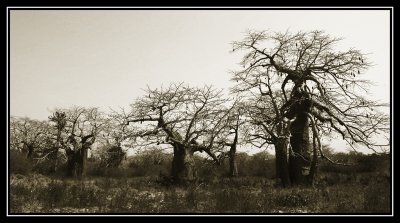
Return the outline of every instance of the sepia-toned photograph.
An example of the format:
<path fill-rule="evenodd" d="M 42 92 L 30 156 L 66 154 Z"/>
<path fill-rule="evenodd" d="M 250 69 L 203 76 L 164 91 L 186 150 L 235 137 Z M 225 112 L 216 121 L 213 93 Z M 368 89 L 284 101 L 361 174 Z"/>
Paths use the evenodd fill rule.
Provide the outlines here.
<path fill-rule="evenodd" d="M 184 7 L 180 8 L 156 7 L 7 7 L 7 80 L 8 119 L 7 164 L 7 216 L 76 215 L 251 215 L 274 216 L 309 215 L 393 215 L 392 132 L 392 40 L 393 7 L 359 8 L 352 7 L 332 8 L 274 8 Z"/>

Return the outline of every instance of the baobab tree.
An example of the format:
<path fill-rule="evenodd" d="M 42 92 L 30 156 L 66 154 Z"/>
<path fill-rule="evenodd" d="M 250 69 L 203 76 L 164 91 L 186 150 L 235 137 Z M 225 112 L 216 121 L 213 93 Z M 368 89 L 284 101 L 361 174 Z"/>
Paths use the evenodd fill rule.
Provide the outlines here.
<path fill-rule="evenodd" d="M 88 150 L 94 143 L 103 123 L 102 113 L 96 108 L 74 107 L 70 109 L 58 109 L 55 114 L 65 114 L 59 119 L 50 118 L 51 120 L 56 122 L 56 126 L 60 126 L 64 125 L 62 133 L 60 137 L 59 142 L 64 150 L 67 158 L 67 175 L 69 176 L 82 177 L 85 173 L 85 169 Z"/>
<path fill-rule="evenodd" d="M 49 155 L 49 157 L 52 162 L 51 172 L 56 172 L 58 167 L 58 160 L 59 150 L 62 149 L 62 132 L 64 131 L 66 124 L 66 116 L 65 112 L 61 112 L 55 111 L 52 116 L 49 116 L 49 121 L 54 125 L 55 135 L 55 144 L 54 142 L 51 150 L 48 155 Z"/>
<path fill-rule="evenodd" d="M 374 151 L 387 148 L 388 143 L 377 142 L 376 137 L 380 134 L 387 137 L 389 129 L 388 116 L 377 108 L 386 105 L 365 97 L 370 83 L 362 79 L 362 75 L 371 65 L 366 55 L 353 48 L 343 51 L 335 50 L 335 46 L 341 39 L 332 37 L 321 31 L 300 32 L 294 33 L 287 32 L 283 33 L 267 31 L 249 31 L 246 37 L 241 41 L 233 42 L 233 51 L 244 51 L 245 55 L 241 61 L 242 69 L 234 73 L 232 80 L 238 84 L 232 89 L 236 92 L 245 92 L 249 97 L 266 102 L 263 106 L 256 105 L 252 106 L 262 113 L 264 117 L 253 121 L 264 129 L 264 138 L 275 145 L 279 177 L 288 184 L 303 184 L 312 183 L 315 173 L 318 156 L 329 159 L 323 155 L 321 148 L 321 137 L 339 135 L 351 148 L 355 149 L 359 146 L 365 147 Z"/>
<path fill-rule="evenodd" d="M 220 90 L 215 89 L 211 86 L 205 86 L 201 88 L 195 87 L 191 87 L 181 84 L 172 84 L 165 88 L 147 89 L 145 95 L 137 99 L 132 106 L 132 111 L 126 122 L 128 125 L 133 123 L 134 133 L 137 145 L 147 146 L 152 144 L 163 145 L 170 145 L 173 149 L 173 158 L 171 172 L 172 177 L 176 182 L 189 181 L 196 179 L 196 174 L 193 154 L 196 152 L 204 152 L 216 162 L 220 162 L 214 152 L 214 145 L 217 140 L 219 135 L 226 126 L 226 122 L 229 112 L 223 104 L 228 100 L 223 98 Z"/>
<path fill-rule="evenodd" d="M 37 120 L 33 120 L 28 118 L 23 118 L 11 117 L 10 124 L 10 139 L 11 143 L 10 144 L 12 149 L 15 149 L 25 153 L 27 158 L 31 160 L 38 157 L 42 153 L 45 148 L 43 143 L 47 140 L 45 139 L 49 134 L 49 126 L 47 122 Z"/>
<path fill-rule="evenodd" d="M 247 134 L 248 136 L 246 142 L 260 148 L 266 148 L 270 145 L 274 145 L 276 162 L 276 175 L 278 179 L 280 179 L 282 185 L 286 186 L 290 185 L 289 168 L 288 158 L 289 156 L 288 150 L 289 146 L 290 132 L 289 126 L 291 121 L 283 117 L 279 109 L 279 107 L 283 104 L 278 92 L 268 91 L 267 95 L 263 90 L 258 89 L 262 94 L 260 95 L 252 94 L 245 103 L 246 104 L 245 117 L 247 117 L 248 123 L 253 127 L 249 127 Z M 267 77 L 267 84 L 269 81 Z"/>

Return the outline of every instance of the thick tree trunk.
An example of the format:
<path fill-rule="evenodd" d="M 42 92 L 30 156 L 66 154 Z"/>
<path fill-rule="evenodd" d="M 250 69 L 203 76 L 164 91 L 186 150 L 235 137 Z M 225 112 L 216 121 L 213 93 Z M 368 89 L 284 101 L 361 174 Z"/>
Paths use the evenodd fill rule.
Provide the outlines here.
<path fill-rule="evenodd" d="M 54 148 L 54 152 L 51 155 L 52 162 L 52 166 L 50 171 L 55 173 L 57 171 L 58 165 L 58 152 L 61 147 L 61 129 L 58 129 L 57 138 L 57 144 Z"/>
<path fill-rule="evenodd" d="M 72 177 L 76 176 L 76 158 L 75 151 L 68 151 L 66 152 L 67 158 L 66 174 L 68 177 Z"/>
<path fill-rule="evenodd" d="M 289 157 L 289 163 L 290 161 L 289 169 L 291 181 L 293 185 L 306 184 L 310 168 L 311 159 L 310 156 L 310 150 L 309 127 L 309 121 L 307 116 L 303 112 L 297 115 L 295 120 L 291 125 L 291 134 L 292 136 L 290 141 L 292 152 Z"/>
<path fill-rule="evenodd" d="M 72 177 L 76 177 L 80 178 L 84 176 L 85 176 L 86 169 L 87 153 L 87 149 L 81 149 L 77 151 L 71 151 L 67 153 L 67 176 Z"/>
<path fill-rule="evenodd" d="M 232 177 L 237 177 L 238 175 L 238 171 L 236 159 L 236 147 L 231 147 L 231 149 L 229 153 L 229 165 L 230 167 L 229 172 L 229 176 Z"/>
<path fill-rule="evenodd" d="M 276 169 L 276 177 L 280 180 L 283 187 L 285 187 L 290 186 L 291 182 L 290 181 L 289 171 L 288 160 L 287 148 L 288 148 L 289 141 L 287 138 L 281 137 L 282 138 L 278 138 L 277 142 L 275 143 Z"/>
<path fill-rule="evenodd" d="M 193 152 L 191 148 L 187 148 L 181 145 L 178 145 L 174 146 L 174 154 L 172 164 L 171 176 L 176 183 L 190 181 L 196 179 L 195 164 L 193 156 Z"/>
<path fill-rule="evenodd" d="M 76 169 L 77 167 L 76 173 L 77 171 L 77 177 L 80 178 L 86 175 L 86 171 L 87 153 L 87 149 L 80 149 L 78 152 L 77 162 Z"/>

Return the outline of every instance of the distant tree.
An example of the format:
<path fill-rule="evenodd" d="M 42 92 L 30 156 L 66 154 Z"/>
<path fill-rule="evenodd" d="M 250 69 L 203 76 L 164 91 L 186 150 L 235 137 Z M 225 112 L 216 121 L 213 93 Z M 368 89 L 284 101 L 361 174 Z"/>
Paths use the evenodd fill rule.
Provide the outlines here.
<path fill-rule="evenodd" d="M 286 33 L 266 31 L 249 31 L 246 37 L 241 41 L 233 42 L 233 51 L 244 51 L 245 55 L 241 62 L 243 69 L 234 73 L 232 80 L 237 83 L 232 90 L 248 95 L 252 102 L 249 107 L 255 112 L 253 122 L 262 132 L 257 137 L 275 145 L 277 160 L 277 173 L 285 185 L 296 184 L 312 184 L 317 166 L 318 156 L 325 157 L 321 149 L 320 137 L 338 135 L 356 150 L 358 144 L 373 150 L 388 148 L 388 143 L 379 143 L 373 140 L 380 134 L 388 139 L 389 121 L 388 115 L 381 112 L 378 108 L 387 105 L 370 100 L 366 95 L 369 82 L 359 78 L 371 65 L 366 56 L 358 50 L 352 48 L 345 51 L 335 50 L 335 44 L 341 40 L 330 36 L 321 31 Z"/>
<path fill-rule="evenodd" d="M 229 175 L 233 177 L 237 177 L 238 175 L 238 170 L 236 158 L 237 147 L 239 138 L 239 133 L 240 121 L 241 121 L 240 117 L 241 115 L 239 109 L 238 111 L 230 116 L 229 121 L 230 133 L 234 135 L 232 142 L 226 142 L 226 145 L 230 147 L 228 155 L 229 157 Z"/>
<path fill-rule="evenodd" d="M 101 132 L 98 140 L 101 147 L 97 151 L 100 157 L 102 165 L 108 167 L 118 167 L 126 156 L 126 149 L 123 148 L 123 142 L 129 138 L 130 134 L 129 128 L 126 124 L 126 115 L 124 110 L 120 113 L 113 111 L 107 115 L 105 119 L 104 125 Z"/>
<path fill-rule="evenodd" d="M 264 176 L 271 177 L 271 178 L 275 176 L 275 169 L 273 165 L 275 160 L 273 155 L 270 154 L 266 151 L 262 151 L 252 155 L 250 160 L 249 163 L 250 168 L 252 171 L 252 175 L 259 176 Z"/>
<path fill-rule="evenodd" d="M 170 170 L 170 164 L 172 160 L 172 154 L 166 153 L 163 149 L 156 146 L 152 146 L 144 150 L 137 150 L 135 155 L 130 156 L 128 164 L 133 171 L 134 175 L 143 176 L 166 176 Z"/>
<path fill-rule="evenodd" d="M 65 129 L 66 123 L 66 116 L 65 112 L 61 112 L 55 111 L 52 116 L 49 116 L 49 120 L 54 126 L 53 131 L 53 135 L 55 135 L 55 143 L 50 147 L 52 148 L 49 154 L 50 159 L 52 163 L 51 172 L 56 172 L 58 167 L 58 162 L 59 158 L 58 157 L 60 149 L 62 149 L 62 133 Z"/>
<path fill-rule="evenodd" d="M 233 103 L 233 105 L 229 108 L 226 127 L 220 133 L 219 141 L 217 141 L 216 145 L 222 146 L 221 153 L 221 157 L 226 155 L 229 159 L 229 176 L 233 177 L 237 177 L 239 174 L 237 160 L 236 158 L 237 154 L 237 147 L 246 143 L 247 137 L 247 132 L 249 127 L 245 119 L 244 113 L 245 107 L 244 109 L 245 104 L 240 100 L 237 96 L 236 99 Z M 223 147 L 227 147 L 228 151 L 224 151 Z"/>
<path fill-rule="evenodd" d="M 100 131 L 100 129 L 104 123 L 102 113 L 96 108 L 73 107 L 69 109 L 58 109 L 55 114 L 65 114 L 59 119 L 52 117 L 49 119 L 56 123 L 57 131 L 57 136 L 59 133 L 61 137 L 57 137 L 61 146 L 65 151 L 67 159 L 67 175 L 70 176 L 81 177 L 85 175 L 85 169 L 88 151 L 95 142 L 97 136 Z M 63 129 L 61 134 L 58 129 Z"/>
<path fill-rule="evenodd" d="M 17 150 L 25 154 L 27 158 L 31 160 L 38 157 L 41 153 L 45 152 L 45 143 L 49 134 L 49 126 L 47 122 L 43 121 L 33 120 L 29 118 L 23 117 L 25 118 L 11 117 L 10 122 L 10 149 Z"/>
<path fill-rule="evenodd" d="M 196 152 L 204 152 L 216 162 L 220 162 L 214 152 L 215 141 L 217 141 L 220 134 L 226 126 L 229 111 L 223 104 L 228 100 L 223 98 L 220 90 L 217 90 L 210 86 L 206 86 L 202 88 L 185 86 L 182 82 L 181 84 L 172 84 L 165 88 L 147 89 L 145 96 L 138 98 L 132 106 L 132 111 L 126 122 L 129 126 L 130 123 L 136 139 L 135 144 L 141 146 L 146 146 L 154 144 L 161 145 L 170 145 L 173 149 L 173 157 L 171 175 L 176 182 L 196 179 L 195 165 L 193 155 Z"/>

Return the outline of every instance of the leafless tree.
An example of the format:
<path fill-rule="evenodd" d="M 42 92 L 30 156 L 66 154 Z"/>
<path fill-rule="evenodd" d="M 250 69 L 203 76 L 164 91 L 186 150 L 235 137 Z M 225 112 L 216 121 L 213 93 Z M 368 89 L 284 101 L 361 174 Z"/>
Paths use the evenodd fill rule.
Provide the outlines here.
<path fill-rule="evenodd" d="M 127 115 L 122 107 L 121 112 L 119 112 L 112 110 L 111 113 L 106 115 L 104 125 L 98 138 L 99 145 L 99 149 L 96 151 L 101 160 L 101 165 L 108 167 L 118 167 L 126 155 L 126 150 L 129 148 L 124 148 L 124 143 L 130 136 L 131 131 L 129 130 L 129 126 L 126 125 L 126 121 Z"/>
<path fill-rule="evenodd" d="M 167 87 L 163 87 L 154 89 L 146 88 L 146 94 L 142 97 L 137 99 L 132 106 L 132 111 L 126 123 L 134 125 L 133 129 L 136 141 L 136 145 L 147 146 L 151 144 L 164 145 L 170 145 L 173 149 L 173 157 L 171 173 L 174 180 L 179 182 L 182 181 L 192 180 L 196 178 L 196 174 L 193 156 L 194 152 L 204 152 L 216 162 L 220 162 L 214 152 L 215 144 L 220 134 L 226 126 L 226 118 L 230 112 L 224 104 L 228 101 L 222 95 L 221 90 L 214 89 L 212 86 L 205 86 L 201 88 L 188 86 L 181 83 L 179 84 L 172 84 Z"/>
<path fill-rule="evenodd" d="M 220 133 L 219 140 L 216 144 L 221 147 L 220 151 L 221 151 L 220 155 L 224 157 L 226 155 L 229 159 L 229 176 L 233 177 L 237 177 L 239 175 L 237 162 L 236 159 L 237 147 L 244 144 L 248 143 L 248 133 L 250 126 L 248 125 L 248 121 L 245 116 L 246 106 L 247 104 L 242 102 L 240 97 L 233 97 L 236 98 L 232 105 L 226 109 L 229 114 L 228 114 L 226 122 L 225 127 Z M 228 148 L 228 151 L 225 151 L 224 148 Z"/>
<path fill-rule="evenodd" d="M 236 156 L 237 148 L 239 137 L 239 130 L 241 118 L 240 120 L 241 115 L 239 110 L 233 114 L 232 115 L 229 120 L 229 124 L 230 132 L 228 132 L 234 136 L 232 141 L 230 142 L 225 142 L 225 146 L 229 146 L 229 167 L 229 175 L 233 177 L 237 177 L 238 175 L 238 169 L 236 160 Z"/>
<path fill-rule="evenodd" d="M 376 136 L 381 134 L 388 139 L 389 121 L 387 114 L 381 112 L 379 108 L 387 105 L 365 98 L 370 82 L 362 79 L 362 75 L 372 64 L 368 60 L 367 56 L 356 49 L 351 49 L 344 51 L 335 50 L 335 46 L 341 39 L 333 38 L 322 31 L 299 32 L 295 33 L 285 32 L 285 33 L 266 31 L 249 31 L 246 37 L 241 41 L 233 42 L 233 51 L 243 50 L 246 54 L 240 63 L 244 68 L 234 73 L 232 80 L 238 83 L 234 86 L 233 91 L 246 93 L 248 97 L 253 97 L 254 102 L 251 108 L 259 114 L 253 122 L 263 130 L 263 135 L 258 137 L 264 137 L 266 142 L 274 144 L 277 156 L 278 175 L 285 184 L 297 184 L 312 183 L 316 169 L 318 156 L 329 159 L 322 154 L 320 136 L 330 137 L 338 135 L 356 150 L 358 146 L 363 146 L 375 151 L 379 149 L 386 149 L 389 144 L 376 142 Z"/>
<path fill-rule="evenodd" d="M 56 121 L 56 126 L 61 127 L 63 122 L 65 122 L 62 133 L 60 133 L 59 143 L 64 150 L 67 157 L 67 175 L 69 176 L 82 177 L 85 173 L 85 169 L 88 151 L 95 142 L 97 136 L 100 131 L 100 129 L 104 123 L 102 113 L 96 108 L 73 107 L 69 109 L 58 109 L 55 114 L 65 114 L 62 119 L 51 119 Z"/>
<path fill-rule="evenodd" d="M 37 120 L 33 120 L 26 117 L 22 118 L 15 117 L 11 117 L 10 122 L 10 145 L 11 149 L 15 149 L 25 153 L 27 158 L 31 160 L 37 158 L 40 154 L 44 152 L 45 148 L 46 137 L 48 137 L 49 131 L 49 126 L 46 122 Z"/>
<path fill-rule="evenodd" d="M 62 139 L 62 133 L 65 128 L 66 124 L 66 116 L 65 112 L 61 112 L 55 111 L 52 116 L 49 116 L 49 120 L 54 126 L 53 130 L 55 137 L 55 144 L 54 142 L 52 147 L 51 145 L 52 150 L 48 154 L 44 155 L 49 157 L 52 162 L 51 172 L 56 172 L 58 167 L 59 153 L 60 149 L 62 149 L 62 143 L 61 145 Z"/>

